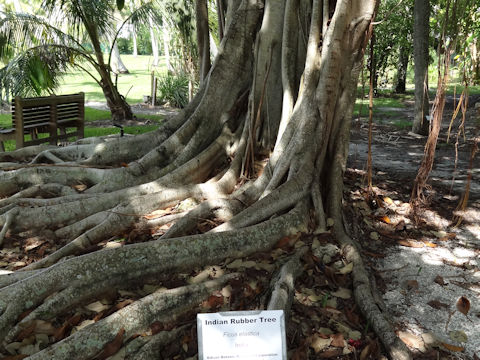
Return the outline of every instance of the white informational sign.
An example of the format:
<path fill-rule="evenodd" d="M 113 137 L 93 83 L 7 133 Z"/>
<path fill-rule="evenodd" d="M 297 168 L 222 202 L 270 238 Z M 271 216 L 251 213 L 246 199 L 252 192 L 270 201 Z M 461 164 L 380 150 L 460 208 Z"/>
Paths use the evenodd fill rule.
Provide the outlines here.
<path fill-rule="evenodd" d="M 199 349 L 198 354 L 199 360 L 224 360 L 228 359 L 247 360 L 287 360 L 286 349 L 285 322 L 283 310 L 273 310 L 271 311 L 247 311 L 198 314 L 197 319 L 198 345 Z"/>

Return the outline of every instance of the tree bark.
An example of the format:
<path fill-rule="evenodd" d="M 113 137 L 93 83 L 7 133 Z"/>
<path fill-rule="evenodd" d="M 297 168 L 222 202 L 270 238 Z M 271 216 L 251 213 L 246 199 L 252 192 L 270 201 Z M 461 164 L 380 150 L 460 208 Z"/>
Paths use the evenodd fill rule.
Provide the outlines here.
<path fill-rule="evenodd" d="M 290 0 L 283 7 L 271 1 L 244 0 L 240 2 L 229 1 L 224 36 L 207 81 L 203 82 L 194 98 L 179 115 L 165 122 L 157 131 L 132 138 L 85 139 L 65 148 L 38 148 L 30 152 L 12 152 L 9 159 L 34 159 L 28 163 L 3 165 L 0 179 L 0 223 L 6 238 L 36 231 L 64 246 L 22 270 L 30 276 L 22 276 L 19 272 L 0 280 L 0 337 L 4 344 L 12 343 L 21 332 L 39 320 L 48 321 L 101 297 L 106 289 L 115 290 L 134 285 L 139 286 L 150 279 L 164 282 L 178 274 L 269 250 L 283 238 L 325 227 L 325 218 L 332 217 L 345 253 L 358 269 L 363 269 L 360 253 L 348 240 L 342 230 L 343 176 L 346 164 L 350 127 L 358 79 L 376 6 L 375 0 L 340 0 L 332 4 L 328 27 L 323 27 L 323 1 L 314 0 L 311 4 Z M 178 318 L 195 310 L 199 303 L 235 275 L 225 275 L 227 279 L 214 279 L 197 286 L 183 286 L 136 301 L 125 310 L 111 315 L 104 321 L 71 335 L 63 341 L 51 344 L 31 358 L 83 358 L 101 350 L 120 333 L 129 358 L 145 358 L 166 341 L 165 335 L 131 338 L 155 322 L 178 325 Z M 390 355 L 407 360 L 410 354 L 400 345 L 380 310 L 374 308 L 370 289 L 362 274 L 354 282 L 361 290 L 356 297 L 367 318 L 380 324 L 373 327 L 385 333 L 381 338 Z M 267 307 L 288 310 L 294 289 L 293 279 L 301 272 L 301 249 L 283 266 L 276 264 L 279 276 L 273 279 Z M 143 229 L 147 241 L 101 251 L 91 251 L 108 239 L 129 238 Z M 165 208 L 180 210 L 158 219 L 154 214 Z M 149 231 L 168 224 L 168 230 L 156 236 Z M 210 226 L 206 231 L 200 226 L 205 220 Z M 199 203 L 184 209 L 185 203 Z M 289 99 L 289 106 L 284 106 L 283 99 Z M 171 292 L 179 296 L 173 302 Z M 77 192 L 79 182 L 85 187 Z"/>
<path fill-rule="evenodd" d="M 123 62 L 121 58 L 118 46 L 118 44 L 115 40 L 115 42 L 113 45 L 112 54 L 113 66 L 113 72 L 119 74 L 127 74 L 130 72 L 129 71 Z"/>
<path fill-rule="evenodd" d="M 87 19 L 83 22 L 93 46 L 93 48 L 97 62 L 96 67 L 100 76 L 100 80 L 99 84 L 103 92 L 112 115 L 112 119 L 114 123 L 120 123 L 126 120 L 134 118 L 133 114 L 129 105 L 124 98 L 119 92 L 111 77 L 111 71 L 110 64 L 106 63 L 104 59 L 103 52 L 101 48 L 97 26 Z"/>
<path fill-rule="evenodd" d="M 401 47 L 399 51 L 399 57 L 397 67 L 396 83 L 395 88 L 395 93 L 402 94 L 406 93 L 406 82 L 407 70 L 409 59 L 409 55 L 407 51 L 402 47 Z"/>
<path fill-rule="evenodd" d="M 480 50 L 479 41 L 478 39 L 474 39 L 471 46 L 472 67 L 473 79 L 474 84 L 480 84 Z"/>
<path fill-rule="evenodd" d="M 196 0 L 196 22 L 197 38 L 197 42 L 199 57 L 199 70 L 200 84 L 205 80 L 207 76 L 211 66 L 210 55 L 210 39 L 209 35 L 210 33 L 208 23 L 208 17 L 207 0 Z"/>
<path fill-rule="evenodd" d="M 412 132 L 423 135 L 427 135 L 429 130 L 429 122 L 426 117 L 429 116 L 428 78 L 429 41 L 429 30 L 430 4 L 430 0 L 415 0 L 414 9 L 414 57 L 415 79 L 415 98 L 414 119 L 412 127 Z"/>
<path fill-rule="evenodd" d="M 150 16 L 149 21 L 149 27 L 150 35 L 152 50 L 153 60 L 152 65 L 154 66 L 158 66 L 159 64 L 159 51 L 158 40 L 155 33 L 155 27 L 153 21 L 153 20 Z"/>
<path fill-rule="evenodd" d="M 168 31 L 168 30 L 165 24 L 163 24 L 162 29 L 162 34 L 164 49 L 165 61 L 167 70 L 169 73 L 173 73 L 174 69 L 171 63 L 170 52 L 169 48 L 170 44 L 170 37 Z"/>
<path fill-rule="evenodd" d="M 137 35 L 137 32 L 134 30 L 133 29 L 131 34 L 132 38 L 133 45 L 132 55 L 135 57 L 139 56 L 138 55 Z"/>

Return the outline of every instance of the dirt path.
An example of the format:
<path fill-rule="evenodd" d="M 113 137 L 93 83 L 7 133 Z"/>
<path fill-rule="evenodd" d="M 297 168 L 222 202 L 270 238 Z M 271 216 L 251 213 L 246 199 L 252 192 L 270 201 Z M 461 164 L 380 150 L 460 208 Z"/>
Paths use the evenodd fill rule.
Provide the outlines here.
<path fill-rule="evenodd" d="M 419 211 L 416 218 L 412 217 L 408 202 L 414 179 L 422 158 L 425 139 L 398 127 L 400 120 L 411 119 L 414 113 L 409 109 L 381 108 L 376 110 L 376 120 L 372 150 L 374 181 L 377 198 L 373 201 L 366 201 L 362 192 L 367 154 L 368 125 L 364 119 L 354 123 L 350 148 L 348 185 L 354 210 L 353 219 L 355 235 L 364 248 L 367 260 L 370 264 L 376 285 L 383 295 L 382 303 L 403 340 L 417 353 L 417 359 L 437 359 L 435 349 L 439 347 L 450 351 L 452 359 L 480 359 L 480 158 L 475 158 L 468 208 L 462 213 L 463 221 L 457 228 L 452 221 L 455 209 L 465 189 L 472 144 L 471 140 L 464 143 L 462 135 L 457 146 L 455 144 L 458 121 L 453 126 L 453 143 L 446 144 L 446 136 L 453 106 L 450 103 L 450 111 L 445 117 L 441 138 L 437 147 L 436 158 L 430 181 L 432 188 L 428 191 L 429 205 Z M 472 139 L 477 115 L 472 102 L 467 117 L 466 139 Z"/>

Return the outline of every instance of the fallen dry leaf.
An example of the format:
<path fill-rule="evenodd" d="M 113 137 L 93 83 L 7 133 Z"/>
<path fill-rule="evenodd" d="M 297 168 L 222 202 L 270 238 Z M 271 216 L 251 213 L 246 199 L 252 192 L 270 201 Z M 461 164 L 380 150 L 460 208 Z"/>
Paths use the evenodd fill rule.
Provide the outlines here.
<path fill-rule="evenodd" d="M 69 322 L 65 322 L 61 327 L 57 328 L 54 334 L 53 335 L 55 339 L 55 341 L 58 341 L 64 339 L 66 336 L 67 331 L 72 327 L 67 323 Z"/>
<path fill-rule="evenodd" d="M 447 233 L 446 235 L 439 238 L 438 237 L 438 241 L 448 241 L 454 239 L 456 237 L 456 233 Z"/>
<path fill-rule="evenodd" d="M 310 346 L 314 351 L 317 354 L 321 351 L 327 348 L 332 343 L 332 339 L 330 338 L 323 338 L 318 334 L 314 334 L 311 339 Z"/>
<path fill-rule="evenodd" d="M 392 199 L 389 197 L 383 197 L 383 200 L 386 204 L 391 205 L 394 203 Z"/>
<path fill-rule="evenodd" d="M 104 360 L 118 352 L 122 346 L 125 329 L 123 328 L 121 329 L 120 329 L 115 338 L 110 342 L 105 345 L 102 351 L 96 358 L 98 360 Z"/>
<path fill-rule="evenodd" d="M 346 299 L 350 299 L 351 297 L 351 289 L 341 288 L 335 292 L 331 293 L 331 295 L 337 297 L 337 298 Z"/>
<path fill-rule="evenodd" d="M 19 332 L 16 338 L 16 340 L 20 342 L 31 335 L 35 331 L 36 325 L 35 321 L 33 321 L 25 327 L 24 327 L 22 331 Z"/>
<path fill-rule="evenodd" d="M 207 300 L 203 302 L 202 306 L 205 308 L 215 309 L 220 307 L 220 306 L 224 305 L 224 299 L 223 295 L 219 294 L 212 294 Z"/>
<path fill-rule="evenodd" d="M 84 308 L 90 311 L 97 313 L 99 313 L 109 308 L 109 306 L 101 303 L 100 301 L 96 301 L 85 306 Z"/>
<path fill-rule="evenodd" d="M 401 239 L 403 240 L 398 240 L 397 243 L 402 246 L 414 248 L 419 248 L 424 247 L 424 243 L 415 241 L 416 240 L 404 239 L 406 240 Z"/>
<path fill-rule="evenodd" d="M 442 277 L 439 275 L 437 275 L 434 280 L 434 282 L 442 286 L 445 286 L 445 283 L 443 277 Z"/>
<path fill-rule="evenodd" d="M 331 346 L 338 347 L 344 347 L 346 343 L 345 342 L 344 336 L 342 333 L 338 333 L 338 334 L 331 335 L 332 343 L 331 341 Z"/>
<path fill-rule="evenodd" d="M 385 215 L 380 217 L 379 218 L 378 220 L 383 222 L 387 224 L 391 224 L 391 221 L 389 217 Z"/>
<path fill-rule="evenodd" d="M 73 185 L 72 188 L 74 188 L 76 191 L 81 192 L 85 191 L 87 189 L 87 185 L 83 184 L 75 184 L 77 185 Z"/>
<path fill-rule="evenodd" d="M 345 266 L 337 271 L 341 274 L 345 275 L 352 272 L 353 270 L 353 262 L 351 262 Z"/>
<path fill-rule="evenodd" d="M 422 338 L 420 337 L 405 331 L 400 331 L 398 334 L 399 338 L 408 346 L 415 349 L 422 349 L 423 346 L 424 348 L 424 344 Z"/>
<path fill-rule="evenodd" d="M 369 344 L 361 351 L 360 356 L 360 360 L 364 360 L 368 359 L 368 358 L 371 354 L 371 344 Z"/>
<path fill-rule="evenodd" d="M 442 346 L 450 351 L 455 352 L 463 352 L 465 348 L 463 347 L 457 346 L 441 342 L 443 343 L 440 343 Z"/>
<path fill-rule="evenodd" d="M 399 221 L 394 227 L 395 231 L 402 231 L 406 229 L 406 224 L 404 220 Z"/>
<path fill-rule="evenodd" d="M 428 305 L 438 310 L 442 309 L 447 309 L 449 308 L 448 304 L 443 303 L 437 300 L 432 300 L 427 303 Z"/>
<path fill-rule="evenodd" d="M 419 285 L 417 280 L 408 280 L 406 283 L 407 287 L 410 289 L 419 289 Z"/>
<path fill-rule="evenodd" d="M 149 220 L 161 217 L 169 213 L 170 213 L 170 211 L 162 209 L 161 209 L 151 212 L 150 214 L 144 215 L 144 219 L 145 218 Z"/>
<path fill-rule="evenodd" d="M 464 296 L 463 296 L 458 299 L 456 304 L 457 310 L 466 316 L 467 316 L 468 313 L 470 309 L 470 301 Z"/>

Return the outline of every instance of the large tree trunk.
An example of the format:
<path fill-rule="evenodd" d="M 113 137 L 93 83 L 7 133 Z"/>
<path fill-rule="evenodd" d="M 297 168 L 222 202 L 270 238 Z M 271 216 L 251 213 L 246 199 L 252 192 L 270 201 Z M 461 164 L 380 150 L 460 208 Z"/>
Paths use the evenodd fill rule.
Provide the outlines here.
<path fill-rule="evenodd" d="M 429 28 L 430 4 L 430 0 L 415 0 L 414 9 L 414 59 L 415 95 L 415 109 L 414 119 L 412 127 L 412 132 L 423 135 L 427 135 L 429 130 L 429 123 L 426 118 L 429 114 L 428 85 L 428 70 L 429 48 Z"/>
<path fill-rule="evenodd" d="M 85 139 L 72 146 L 38 151 L 28 166 L 9 164 L 8 171 L 0 172 L 0 195 L 7 197 L 0 202 L 1 239 L 34 231 L 62 243 L 64 247 L 8 277 L 0 276 L 0 337 L 4 344 L 11 343 L 22 330 L 39 320 L 49 320 L 101 297 L 107 289 L 114 291 L 134 284 L 138 286 L 152 277 L 164 282 L 179 273 L 271 249 L 282 238 L 302 232 L 327 231 L 326 218 L 333 218 L 334 233 L 341 245 L 347 261 L 354 264 L 355 296 L 360 307 L 380 337 L 391 356 L 397 359 L 409 359 L 409 355 L 374 301 L 358 247 L 346 235 L 342 218 L 343 175 L 348 151 L 349 134 L 357 83 L 376 5 L 374 0 L 342 0 L 331 2 L 331 19 L 323 32 L 323 1 L 315 0 L 311 3 L 287 0 L 284 8 L 273 1 L 244 0 L 229 3 L 223 41 L 209 74 L 193 100 L 179 115 L 166 122 L 157 131 L 131 138 L 118 138 L 108 141 Z M 182 286 L 172 290 L 155 292 L 89 327 L 32 355 L 30 359 L 85 359 L 95 357 L 117 334 L 123 334 L 129 358 L 148 358 L 146 348 L 159 343 L 158 335 L 130 339 L 157 321 L 175 325 L 178 318 L 194 311 L 200 302 L 237 275 L 232 274 L 207 282 Z M 103 251 L 90 252 L 99 242 L 143 231 L 148 241 Z M 155 217 L 153 211 L 184 204 L 186 199 L 194 199 L 199 205 L 162 217 Z M 288 309 L 288 301 L 277 295 L 283 287 L 276 285 L 273 298 L 259 306 Z M 168 223 L 168 229 L 160 238 L 150 235 L 150 231 Z M 27 151 L 9 153 L 9 160 L 22 159 Z M 198 224 L 206 219 L 213 227 L 202 231 Z M 269 159 L 259 173 L 258 167 L 266 155 Z M 79 184 L 86 186 L 80 193 L 73 190 Z M 275 108 L 282 108 L 282 114 L 275 113 Z M 266 26 L 269 18 L 273 29 Z"/>

